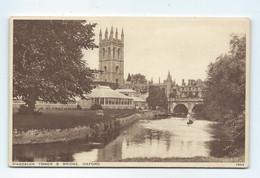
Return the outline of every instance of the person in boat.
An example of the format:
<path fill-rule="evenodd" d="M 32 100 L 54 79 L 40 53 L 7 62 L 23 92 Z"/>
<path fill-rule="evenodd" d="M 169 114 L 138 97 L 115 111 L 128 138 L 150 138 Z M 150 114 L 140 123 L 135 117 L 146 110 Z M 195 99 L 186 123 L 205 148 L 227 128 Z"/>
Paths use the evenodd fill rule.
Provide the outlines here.
<path fill-rule="evenodd" d="M 188 112 L 187 117 L 187 124 L 190 125 L 188 124 L 193 124 L 194 121 L 193 120 L 191 117 L 191 116 Z"/>

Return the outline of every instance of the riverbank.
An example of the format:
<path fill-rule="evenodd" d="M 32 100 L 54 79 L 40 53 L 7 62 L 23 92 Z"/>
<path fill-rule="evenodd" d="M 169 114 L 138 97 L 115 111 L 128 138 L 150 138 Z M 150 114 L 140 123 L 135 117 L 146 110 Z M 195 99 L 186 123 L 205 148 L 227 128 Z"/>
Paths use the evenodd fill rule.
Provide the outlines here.
<path fill-rule="evenodd" d="M 38 118 L 33 118 L 35 120 L 31 120 L 32 118 L 28 118 L 24 120 L 21 120 L 19 124 L 18 123 L 14 124 L 13 135 L 13 144 L 30 144 L 47 143 L 62 142 L 66 142 L 79 139 L 85 139 L 89 141 L 93 141 L 97 142 L 101 141 L 104 137 L 108 136 L 113 132 L 126 126 L 129 125 L 137 120 L 142 119 L 153 117 L 153 112 L 137 112 L 132 111 L 126 112 L 120 111 L 116 112 L 108 111 L 104 111 L 104 116 L 97 116 L 92 113 L 92 115 L 81 115 L 85 112 L 75 112 L 73 117 L 69 114 L 63 117 L 53 118 L 47 117 L 47 115 L 35 116 Z M 30 119 L 33 123 L 27 123 Z M 69 111 L 72 113 L 75 111 Z M 43 125 L 39 124 L 43 122 Z M 52 122 L 55 125 L 51 125 Z M 96 120 L 93 118 L 97 118 Z M 17 127 L 22 126 L 24 127 Z"/>

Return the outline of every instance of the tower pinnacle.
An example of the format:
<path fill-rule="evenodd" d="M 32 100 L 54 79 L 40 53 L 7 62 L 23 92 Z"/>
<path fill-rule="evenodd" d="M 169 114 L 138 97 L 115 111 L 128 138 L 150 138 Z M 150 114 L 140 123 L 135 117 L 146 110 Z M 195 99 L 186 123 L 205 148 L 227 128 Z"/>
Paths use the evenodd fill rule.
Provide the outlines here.
<path fill-rule="evenodd" d="M 111 28 L 109 39 L 113 39 L 114 34 L 113 29 L 113 25 Z"/>
<path fill-rule="evenodd" d="M 118 29 L 116 27 L 115 38 L 118 39 Z"/>
<path fill-rule="evenodd" d="M 105 39 L 109 38 L 108 37 L 108 31 L 106 27 L 105 35 Z"/>
<path fill-rule="evenodd" d="M 124 41 L 124 34 L 123 29 L 122 27 L 121 37 L 121 41 Z"/>
<path fill-rule="evenodd" d="M 103 40 L 102 39 L 102 30 L 100 29 L 99 37 L 99 41 Z"/>

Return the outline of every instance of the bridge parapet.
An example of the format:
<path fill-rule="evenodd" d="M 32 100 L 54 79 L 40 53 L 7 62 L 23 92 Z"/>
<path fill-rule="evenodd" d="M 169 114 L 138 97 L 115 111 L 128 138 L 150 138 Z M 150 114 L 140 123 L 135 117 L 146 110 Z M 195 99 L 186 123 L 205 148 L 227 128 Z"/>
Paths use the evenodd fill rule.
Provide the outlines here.
<path fill-rule="evenodd" d="M 204 101 L 203 98 L 169 98 L 169 100 L 167 101 L 174 102 L 203 102 Z"/>

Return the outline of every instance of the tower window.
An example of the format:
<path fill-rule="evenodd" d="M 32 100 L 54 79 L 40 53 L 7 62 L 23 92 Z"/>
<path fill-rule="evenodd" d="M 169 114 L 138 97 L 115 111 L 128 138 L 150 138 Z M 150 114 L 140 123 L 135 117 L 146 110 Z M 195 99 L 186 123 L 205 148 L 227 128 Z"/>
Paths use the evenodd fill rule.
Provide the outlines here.
<path fill-rule="evenodd" d="M 105 59 L 106 53 L 106 51 L 104 47 L 102 50 L 103 59 L 104 57 Z"/>
<path fill-rule="evenodd" d="M 118 83 L 118 79 L 116 79 L 116 83 Z"/>
<path fill-rule="evenodd" d="M 108 67 L 104 66 L 104 72 L 107 72 L 107 68 Z"/>
<path fill-rule="evenodd" d="M 119 68 L 120 67 L 116 66 L 116 73 L 118 73 Z"/>
<path fill-rule="evenodd" d="M 103 55 L 103 58 L 105 58 L 105 49 L 104 47 L 102 51 Z"/>
<path fill-rule="evenodd" d="M 113 47 L 113 58 L 115 58 L 115 47 Z"/>
<path fill-rule="evenodd" d="M 111 53 L 110 48 L 109 46 L 108 51 L 108 52 L 109 57 Z"/>
<path fill-rule="evenodd" d="M 120 59 L 120 52 L 121 52 L 119 47 L 118 50 L 118 59 Z"/>

